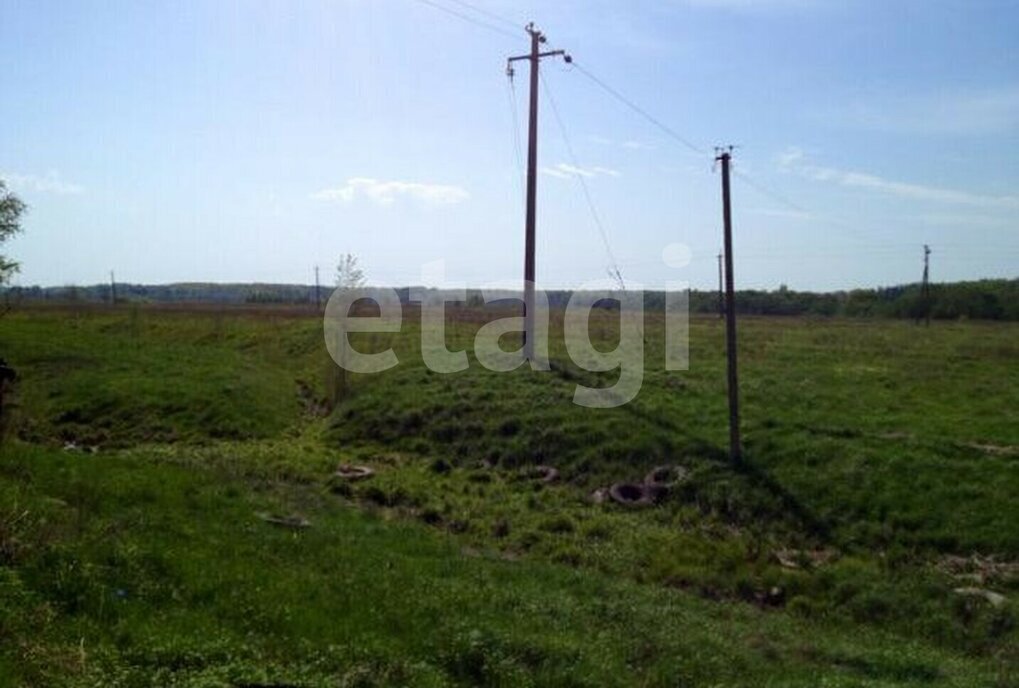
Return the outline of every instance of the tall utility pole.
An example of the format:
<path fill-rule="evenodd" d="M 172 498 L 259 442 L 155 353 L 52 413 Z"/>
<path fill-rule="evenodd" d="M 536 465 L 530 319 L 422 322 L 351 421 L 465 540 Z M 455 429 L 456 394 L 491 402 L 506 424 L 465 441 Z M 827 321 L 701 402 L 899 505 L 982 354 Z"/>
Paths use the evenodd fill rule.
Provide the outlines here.
<path fill-rule="evenodd" d="M 110 271 L 111 293 L 111 305 L 116 305 L 117 299 L 115 278 L 113 269 Z"/>
<path fill-rule="evenodd" d="M 721 250 L 717 256 L 718 262 L 718 311 L 720 320 L 725 318 L 725 303 L 723 279 L 724 272 L 723 267 L 723 254 Z"/>
<path fill-rule="evenodd" d="M 316 265 L 314 268 L 315 276 L 315 289 L 316 307 L 318 311 L 321 311 L 321 297 L 319 277 L 319 266 Z"/>
<path fill-rule="evenodd" d="M 926 326 L 929 327 L 930 323 L 930 316 L 931 306 L 929 284 L 929 257 L 931 253 L 929 246 L 924 244 L 924 265 L 922 285 L 922 296 L 924 304 Z"/>
<path fill-rule="evenodd" d="M 530 54 L 507 58 L 507 73 L 512 79 L 513 73 L 512 62 L 527 59 L 530 63 L 530 86 L 526 204 L 525 236 L 524 287 L 524 355 L 529 361 L 534 359 L 535 273 L 536 195 L 537 173 L 537 142 L 539 65 L 541 58 L 562 55 L 568 64 L 572 59 L 562 50 L 556 50 L 543 52 L 539 49 L 546 41 L 545 37 L 531 22 L 527 25 L 526 30 L 531 39 Z"/>
<path fill-rule="evenodd" d="M 742 457 L 739 422 L 739 407 L 737 361 L 736 316 L 735 311 L 730 188 L 730 167 L 732 146 L 725 149 L 717 148 L 716 162 L 721 162 L 724 237 L 725 284 L 726 296 L 726 332 L 728 399 L 729 403 L 730 459 L 734 464 L 740 462 Z"/>

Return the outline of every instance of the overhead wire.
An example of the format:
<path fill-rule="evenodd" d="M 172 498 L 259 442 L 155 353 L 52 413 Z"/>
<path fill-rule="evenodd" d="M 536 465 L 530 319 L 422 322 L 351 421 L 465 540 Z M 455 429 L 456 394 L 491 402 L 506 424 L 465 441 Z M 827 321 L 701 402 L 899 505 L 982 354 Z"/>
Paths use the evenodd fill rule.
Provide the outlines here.
<path fill-rule="evenodd" d="M 588 70 L 574 59 L 571 64 L 573 68 L 597 85 L 606 92 L 648 121 L 653 124 L 666 134 L 693 152 L 700 155 L 709 155 L 708 151 L 698 146 L 652 115 Z"/>
<path fill-rule="evenodd" d="M 733 175 L 741 179 L 750 186 L 762 194 L 769 197 L 790 209 L 790 210 L 810 216 L 814 216 L 810 211 L 796 203 L 779 193 L 774 191 L 753 179 L 739 169 L 733 167 L 732 171 Z"/>
<path fill-rule="evenodd" d="M 618 101 L 622 103 L 693 153 L 708 156 L 709 152 L 664 123 L 607 83 L 574 59 L 572 65 L 576 70 Z M 857 236 L 864 235 L 851 225 L 838 219 L 816 213 L 751 177 L 735 166 L 731 169 L 733 174 L 758 192 L 776 201 L 787 208 L 811 218 L 837 226 Z"/>
<path fill-rule="evenodd" d="M 431 7 L 479 27 L 483 28 L 513 39 L 519 39 L 518 35 L 486 21 L 482 20 L 441 4 L 432 0 L 414 0 L 419 3 Z M 467 3 L 456 0 L 449 0 L 462 6 L 470 8 L 477 12 L 489 14 L 472 6 Z"/>
<path fill-rule="evenodd" d="M 622 290 L 626 289 L 624 281 L 601 218 L 597 210 L 585 178 L 581 173 L 582 169 L 574 150 L 566 127 L 553 95 L 543 74 L 539 70 L 539 77 L 564 141 L 565 146 L 574 169 L 574 175 L 579 182 L 593 221 L 600 235 L 610 262 L 609 272 L 611 276 L 619 285 Z"/>
<path fill-rule="evenodd" d="M 447 0 L 447 1 L 472 11 L 489 19 L 502 23 L 515 29 L 519 30 L 523 27 L 523 23 L 518 23 L 492 11 L 482 8 L 462 0 Z"/>
<path fill-rule="evenodd" d="M 789 209 L 804 216 L 805 219 L 811 219 L 837 227 L 856 237 L 869 243 L 873 242 L 873 237 L 862 231 L 850 223 L 828 215 L 815 212 L 809 209 L 751 177 L 734 165 L 732 169 L 732 174 L 762 195 L 768 197 Z"/>
<path fill-rule="evenodd" d="M 517 181 L 521 197 L 522 205 L 526 202 L 524 182 L 524 170 L 519 120 L 517 110 L 517 99 L 512 70 L 507 72 L 507 92 L 512 123 L 515 152 L 515 158 L 517 166 Z"/>
<path fill-rule="evenodd" d="M 589 80 L 610 96 L 647 121 L 692 153 L 708 156 L 709 152 L 653 115 L 574 59 L 571 63 L 572 68 Z M 518 29 L 520 25 L 504 16 L 462 0 L 444 0 L 485 19 L 479 18 L 432 0 L 414 0 L 420 3 L 481 28 L 515 40 L 519 38 L 519 34 L 510 31 L 507 27 Z M 740 170 L 734 167 L 733 175 L 762 195 L 807 218 L 817 220 L 840 228 L 871 242 L 872 238 L 849 223 L 830 216 L 816 213 Z M 622 284 L 622 277 L 612 252 L 605 229 L 583 175 L 575 174 L 580 184 L 593 219 L 612 263 L 613 277 Z M 515 89 L 511 78 L 509 88 L 519 180 L 523 187 L 523 168 L 519 122 L 517 114 Z M 562 119 L 546 82 L 541 79 L 547 94 L 574 166 L 579 168 Z M 957 255 L 955 259 L 967 259 Z"/>

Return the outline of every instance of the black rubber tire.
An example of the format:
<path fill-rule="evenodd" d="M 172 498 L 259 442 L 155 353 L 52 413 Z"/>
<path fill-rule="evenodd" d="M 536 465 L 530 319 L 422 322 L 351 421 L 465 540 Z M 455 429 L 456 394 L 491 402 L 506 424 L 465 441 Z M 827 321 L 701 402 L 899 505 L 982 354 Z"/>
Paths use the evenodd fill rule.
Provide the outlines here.
<path fill-rule="evenodd" d="M 360 465 L 340 465 L 333 475 L 337 478 L 351 482 L 362 480 L 372 477 L 375 473 L 373 469 L 369 467 Z"/>
<path fill-rule="evenodd" d="M 638 483 L 615 483 L 609 489 L 609 495 L 613 501 L 621 505 L 629 507 L 642 507 L 650 505 L 653 501 L 646 486 Z"/>
<path fill-rule="evenodd" d="M 643 481 L 645 485 L 655 485 L 664 487 L 668 487 L 683 481 L 687 476 L 687 470 L 681 466 L 669 465 L 662 465 L 654 468 L 648 472 Z"/>
<path fill-rule="evenodd" d="M 545 465 L 538 465 L 529 471 L 529 476 L 543 483 L 552 483 L 558 481 L 560 477 L 560 472 L 556 468 Z"/>

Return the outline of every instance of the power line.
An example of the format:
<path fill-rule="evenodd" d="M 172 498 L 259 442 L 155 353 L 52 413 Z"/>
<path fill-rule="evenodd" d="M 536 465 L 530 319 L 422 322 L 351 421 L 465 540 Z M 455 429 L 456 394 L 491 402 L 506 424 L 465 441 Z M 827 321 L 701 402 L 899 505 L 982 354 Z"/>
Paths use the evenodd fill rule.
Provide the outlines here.
<path fill-rule="evenodd" d="M 582 74 L 620 102 L 656 126 L 668 135 L 696 154 L 708 156 L 708 152 L 695 144 L 665 124 L 616 90 L 574 60 L 572 65 Z"/>
<path fill-rule="evenodd" d="M 476 18 L 452 8 L 440 4 L 431 0 L 414 0 L 417 2 L 443 12 L 479 27 L 483 28 L 513 39 L 518 40 L 520 36 L 491 23 Z M 457 3 L 463 6 L 471 7 L 465 3 L 459 2 Z M 458 0 L 449 0 L 455 2 Z M 471 8 L 480 11 L 475 8 Z"/>
<path fill-rule="evenodd" d="M 701 155 L 708 155 L 706 151 L 689 140 L 639 106 L 574 60 L 572 66 L 593 82 L 633 111 L 657 127 L 669 136 L 691 151 Z M 790 209 L 815 219 L 841 228 L 859 237 L 867 238 L 851 225 L 840 220 L 813 212 L 782 194 L 759 182 L 733 167 L 731 173 L 763 195 L 769 197 Z"/>
<path fill-rule="evenodd" d="M 626 97 L 574 60 L 572 66 L 593 82 L 633 111 L 657 127 L 669 136 L 691 151 L 701 155 L 708 155 L 707 151 L 701 148 Z M 860 236 L 856 229 L 847 223 L 825 216 L 814 213 L 780 193 L 757 181 L 734 167 L 732 169 L 733 174 L 760 193 L 776 201 L 794 211 L 833 225 L 838 226 Z"/>
<path fill-rule="evenodd" d="M 512 71 L 508 69 L 507 76 L 509 106 L 511 114 L 515 149 L 515 156 L 517 167 L 517 180 L 520 191 L 522 203 L 526 203 L 524 184 L 524 170 L 521 139 L 517 108 L 517 99 Z"/>
<path fill-rule="evenodd" d="M 746 174 L 734 167 L 733 174 L 760 193 L 771 198 L 779 203 L 796 212 L 805 214 L 813 217 L 814 215 L 808 210 L 779 193 L 774 191 L 753 179 Z"/>
<path fill-rule="evenodd" d="M 869 244 L 873 244 L 873 235 L 861 231 L 850 223 L 826 214 L 817 213 L 791 200 L 786 196 L 752 178 L 744 172 L 733 167 L 732 174 L 761 194 L 774 200 L 795 212 L 802 214 L 806 219 L 810 219 L 836 227 L 852 235 L 857 239 Z"/>
<path fill-rule="evenodd" d="M 582 74 L 633 111 L 657 127 L 669 136 L 692 152 L 702 155 L 708 155 L 707 151 L 698 146 L 639 106 L 574 60 L 571 65 Z M 740 179 L 760 193 L 799 213 L 839 227 L 859 236 L 863 236 L 854 227 L 837 219 L 815 213 L 778 192 L 750 177 L 733 166 L 732 174 Z"/>
<path fill-rule="evenodd" d="M 503 16 L 486 9 L 476 6 L 463 0 L 447 0 L 447 1 L 473 11 L 476 13 L 511 27 L 517 30 L 521 30 L 523 25 L 509 19 Z"/>
<path fill-rule="evenodd" d="M 588 207 L 595 225 L 600 235 L 610 262 L 610 274 L 625 292 L 626 287 L 600 216 L 597 211 L 584 176 L 580 173 L 581 167 L 576 156 L 564 122 L 544 75 L 540 75 L 541 81 L 555 118 L 557 122 L 572 164 L 575 168 L 574 175 L 580 183 Z"/>
<path fill-rule="evenodd" d="M 487 21 L 431 0 L 414 0 L 417 2 L 479 27 L 515 40 L 519 35 L 503 27 L 519 28 L 518 24 L 504 16 L 462 0 L 444 0 L 457 6 L 492 21 Z M 582 65 L 573 61 L 572 66 L 601 89 L 693 153 L 707 156 L 708 152 L 663 122 L 604 81 Z M 809 218 L 838 227 L 871 244 L 873 237 L 859 230 L 849 223 L 830 216 L 815 213 L 781 193 L 751 177 L 733 166 L 732 174 L 761 194 L 774 200 L 786 207 Z M 615 260 L 604 228 L 583 175 L 575 174 L 580 182 L 585 198 L 595 224 L 601 236 L 614 271 L 613 276 L 622 284 L 619 265 Z M 516 108 L 516 97 L 511 78 L 509 95 L 513 121 L 518 171 L 522 177 L 521 147 Z M 547 84 L 543 82 L 574 166 L 579 168 L 563 122 Z M 975 260 L 972 256 L 952 256 L 950 260 L 957 261 Z M 742 258 L 768 259 L 767 256 L 749 254 Z"/>
<path fill-rule="evenodd" d="M 709 155 L 706 150 L 698 146 L 635 103 L 582 65 L 573 60 L 572 66 L 611 96 L 654 125 L 670 137 L 694 153 L 701 155 Z M 733 174 L 762 194 L 795 211 L 839 227 L 859 236 L 863 236 L 854 228 L 846 223 L 810 211 L 781 194 L 758 182 L 734 168 Z M 414 0 L 479 27 L 486 29 L 510 38 L 517 39 L 517 35 L 501 27 L 430 0 Z M 517 27 L 516 23 L 500 15 L 478 7 L 463 0 L 446 0 L 459 6 L 509 26 Z M 519 144 L 519 123 L 515 127 L 515 135 Z M 585 183 L 578 174 L 585 191 L 585 195 L 590 196 Z M 515 119 L 516 115 L 515 108 L 513 112 Z"/>

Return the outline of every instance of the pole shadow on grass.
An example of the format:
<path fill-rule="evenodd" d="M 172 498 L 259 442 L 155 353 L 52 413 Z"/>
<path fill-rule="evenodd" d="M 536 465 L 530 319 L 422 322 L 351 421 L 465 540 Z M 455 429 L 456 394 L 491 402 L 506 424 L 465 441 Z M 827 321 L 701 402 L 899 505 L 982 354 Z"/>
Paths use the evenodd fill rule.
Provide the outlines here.
<path fill-rule="evenodd" d="M 727 467 L 737 474 L 746 477 L 753 485 L 762 489 L 779 501 L 780 505 L 811 535 L 826 544 L 830 542 L 832 537 L 830 524 L 813 512 L 810 508 L 759 465 L 755 463 L 749 453 L 745 451 L 741 460 L 733 463 L 725 449 L 702 438 L 690 436 L 688 430 L 670 419 L 648 411 L 633 402 L 616 407 L 667 432 L 687 436 L 689 440 L 687 448 L 691 453 Z M 566 381 L 590 386 L 593 381 L 578 370 L 574 370 L 558 361 L 550 361 L 550 369 Z"/>

